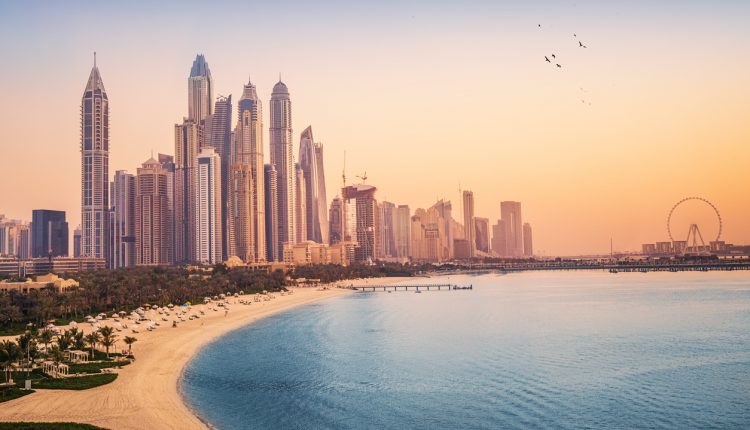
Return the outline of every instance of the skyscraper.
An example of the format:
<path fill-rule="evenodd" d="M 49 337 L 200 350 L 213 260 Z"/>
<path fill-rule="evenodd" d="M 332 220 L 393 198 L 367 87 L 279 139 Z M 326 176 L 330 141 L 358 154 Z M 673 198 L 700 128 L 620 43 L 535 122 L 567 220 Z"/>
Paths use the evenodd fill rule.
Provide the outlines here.
<path fill-rule="evenodd" d="M 454 221 L 452 217 L 452 202 L 441 199 L 434 206 L 438 212 L 444 223 L 445 241 L 446 245 L 448 248 L 448 258 L 452 258 L 454 255 L 454 230 L 453 225 Z"/>
<path fill-rule="evenodd" d="M 222 218 L 224 221 L 224 228 L 222 232 L 222 253 L 225 259 L 228 255 L 228 249 L 229 245 L 227 236 L 228 232 L 227 214 L 228 182 L 230 176 L 229 172 L 231 163 L 231 133 L 232 109 L 231 94 L 227 97 L 219 96 L 216 100 L 213 113 L 206 118 L 203 134 L 204 134 L 204 142 L 203 146 L 208 146 L 213 147 L 215 151 L 221 158 L 221 172 L 222 176 L 221 193 L 221 202 Z"/>
<path fill-rule="evenodd" d="M 278 196 L 278 209 L 279 249 L 283 249 L 283 243 L 295 244 L 294 207 L 295 188 L 294 184 L 295 176 L 293 153 L 291 109 L 290 95 L 287 86 L 280 80 L 273 88 L 270 104 L 270 162 L 275 167 L 277 174 Z"/>
<path fill-rule="evenodd" d="M 492 228 L 492 240 L 491 244 L 492 250 L 495 255 L 499 257 L 507 257 L 507 246 L 505 224 L 502 220 L 498 220 L 496 224 Z"/>
<path fill-rule="evenodd" d="M 110 233 L 109 224 L 110 219 L 109 194 L 109 133 L 108 98 L 95 60 L 82 98 L 81 111 L 81 152 L 82 160 L 81 171 L 82 179 L 81 183 L 82 189 L 82 256 L 108 259 Z"/>
<path fill-rule="evenodd" d="M 344 216 L 343 201 L 338 195 L 331 201 L 329 212 L 329 243 L 333 245 L 338 243 L 344 241 Z"/>
<path fill-rule="evenodd" d="M 81 226 L 79 225 L 74 229 L 73 240 L 73 254 L 75 258 L 81 257 L 81 246 L 82 248 L 81 237 L 82 233 L 81 230 Z"/>
<path fill-rule="evenodd" d="M 503 222 L 505 230 L 506 250 L 506 256 L 517 257 L 523 255 L 523 248 L 521 206 L 521 202 L 509 201 L 503 201 L 501 204 L 501 218 Z"/>
<path fill-rule="evenodd" d="M 523 255 L 529 257 L 533 256 L 533 252 L 532 229 L 530 223 L 523 223 L 523 241 L 524 245 L 523 250 Z"/>
<path fill-rule="evenodd" d="M 278 216 L 278 206 L 277 175 L 274 166 L 270 164 L 265 164 L 264 169 L 265 199 L 265 227 L 266 255 L 268 261 L 282 261 L 281 251 L 278 247 L 278 230 L 277 226 Z"/>
<path fill-rule="evenodd" d="M 299 163 L 295 163 L 295 234 L 296 242 L 302 242 L 307 241 L 307 229 L 306 220 L 308 213 L 307 207 L 306 190 L 307 186 L 305 181 L 304 172 Z"/>
<path fill-rule="evenodd" d="M 32 222 L 31 226 L 32 230 L 31 239 L 32 257 L 64 256 L 68 256 L 68 225 L 66 221 L 66 213 L 62 211 L 40 209 L 32 211 Z"/>
<path fill-rule="evenodd" d="M 169 195 L 168 172 L 160 162 L 150 157 L 137 171 L 137 187 L 135 209 L 135 233 L 136 265 L 165 265 L 173 263 L 170 259 L 169 226 L 170 222 L 169 215 Z"/>
<path fill-rule="evenodd" d="M 396 211 L 396 220 L 395 239 L 397 251 L 397 256 L 400 258 L 408 258 L 411 254 L 410 248 L 411 236 L 410 230 L 411 224 L 411 215 L 409 205 L 399 205 Z"/>
<path fill-rule="evenodd" d="M 323 157 L 323 147 L 321 143 L 314 143 L 312 129 L 309 125 L 301 135 L 299 153 L 299 163 L 304 173 L 305 184 L 306 210 L 306 233 L 307 239 L 320 243 L 328 243 L 328 216 Z"/>
<path fill-rule="evenodd" d="M 474 211 L 474 196 L 472 191 L 467 190 L 463 192 L 463 198 L 464 226 L 465 238 L 469 243 L 469 258 L 474 258 L 476 246 L 475 241 Z"/>
<path fill-rule="evenodd" d="M 475 217 L 474 221 L 475 225 L 475 242 L 476 250 L 488 254 L 490 251 L 490 227 L 489 218 Z"/>
<path fill-rule="evenodd" d="M 166 260 L 171 263 L 175 263 L 175 226 L 174 222 L 175 216 L 174 206 L 175 198 L 175 165 L 173 156 L 164 154 L 158 154 L 158 161 L 164 169 L 167 179 L 167 222 L 167 244 L 168 244 Z"/>
<path fill-rule="evenodd" d="M 196 209 L 194 214 L 195 220 L 195 239 L 196 261 L 203 264 L 216 264 L 222 262 L 221 243 L 222 220 L 221 215 L 221 162 L 220 157 L 210 146 L 202 149 L 197 158 L 196 185 L 195 195 Z"/>
<path fill-rule="evenodd" d="M 198 54 L 192 65 L 188 81 L 188 119 L 200 125 L 207 117 L 213 113 L 211 104 L 214 99 L 214 93 L 213 82 L 208 64 L 202 54 Z"/>
<path fill-rule="evenodd" d="M 135 226 L 136 192 L 136 177 L 122 170 L 117 170 L 112 181 L 111 199 L 113 216 L 111 228 L 112 232 L 112 246 L 109 267 L 115 269 L 129 267 L 136 264 Z"/>
<path fill-rule="evenodd" d="M 344 240 L 355 242 L 355 260 L 361 262 L 374 261 L 376 257 L 375 252 L 378 246 L 378 240 L 376 232 L 377 202 L 375 198 L 376 187 L 369 185 L 362 184 L 358 185 L 347 186 L 342 189 L 344 220 Z"/>
<path fill-rule="evenodd" d="M 254 85 L 249 82 L 244 87 L 238 106 L 239 117 L 232 138 L 231 153 L 231 161 L 229 169 L 228 191 L 229 195 L 227 202 L 228 211 L 227 226 L 228 247 L 229 253 L 249 262 L 266 261 L 267 257 L 266 236 L 265 195 L 263 153 L 263 140 L 262 107 Z"/>
<path fill-rule="evenodd" d="M 200 134 L 198 125 L 194 122 L 186 119 L 183 123 L 175 125 L 175 162 L 174 185 L 174 260 L 179 263 L 193 261 L 195 260 L 195 239 L 194 235 L 195 229 L 195 204 L 196 164 L 200 143 Z"/>

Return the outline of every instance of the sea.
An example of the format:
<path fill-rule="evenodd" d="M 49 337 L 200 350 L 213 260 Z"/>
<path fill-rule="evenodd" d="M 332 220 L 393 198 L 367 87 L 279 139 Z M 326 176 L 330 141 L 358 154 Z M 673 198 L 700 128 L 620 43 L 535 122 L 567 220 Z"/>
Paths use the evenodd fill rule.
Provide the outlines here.
<path fill-rule="evenodd" d="M 184 399 L 200 418 L 216 429 L 750 429 L 750 272 L 612 273 L 601 271 L 555 271 L 502 274 L 456 275 L 416 279 L 410 283 L 448 283 L 474 287 L 470 290 L 355 293 L 314 303 L 271 316 L 223 336 L 202 349 L 186 366 L 179 385 Z"/>

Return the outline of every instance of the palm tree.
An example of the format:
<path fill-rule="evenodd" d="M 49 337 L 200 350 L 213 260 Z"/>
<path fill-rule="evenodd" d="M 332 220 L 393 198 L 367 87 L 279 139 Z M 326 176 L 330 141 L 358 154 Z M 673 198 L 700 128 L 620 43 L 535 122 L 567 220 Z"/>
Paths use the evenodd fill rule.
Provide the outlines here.
<path fill-rule="evenodd" d="M 68 350 L 71 345 L 73 341 L 73 335 L 68 331 L 66 331 L 59 335 L 58 336 L 57 341 L 59 348 L 63 351 Z"/>
<path fill-rule="evenodd" d="M 128 345 L 128 355 L 132 355 L 132 344 L 136 342 L 137 340 L 137 338 L 129 336 L 125 336 L 123 340 L 124 343 Z"/>
<path fill-rule="evenodd" d="M 49 348 L 49 344 L 52 342 L 53 338 L 53 333 L 48 329 L 43 329 L 43 330 L 39 332 L 38 337 L 40 342 L 42 342 L 45 346 L 45 351 Z"/>
<path fill-rule="evenodd" d="M 0 365 L 3 369 L 6 383 L 10 381 L 12 370 L 12 364 L 17 361 L 22 357 L 21 350 L 15 342 L 7 340 L 0 343 Z"/>
<path fill-rule="evenodd" d="M 101 328 L 100 327 L 99 331 L 101 335 L 101 343 L 106 349 L 107 358 L 109 358 L 109 349 L 115 342 L 117 337 L 115 333 L 113 328 L 109 326 L 105 326 Z"/>
<path fill-rule="evenodd" d="M 94 351 L 96 347 L 96 345 L 100 342 L 101 338 L 99 332 L 94 331 L 96 332 L 92 332 L 84 337 L 85 342 L 90 346 L 91 350 L 91 356 L 93 360 L 94 358 Z"/>

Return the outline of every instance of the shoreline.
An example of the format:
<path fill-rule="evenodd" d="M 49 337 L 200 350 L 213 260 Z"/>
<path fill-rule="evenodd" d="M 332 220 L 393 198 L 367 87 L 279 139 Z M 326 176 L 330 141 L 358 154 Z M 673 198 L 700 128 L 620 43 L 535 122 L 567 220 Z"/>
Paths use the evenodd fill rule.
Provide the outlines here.
<path fill-rule="evenodd" d="M 225 317 L 223 310 L 212 313 L 204 304 L 192 306 L 193 312 L 205 311 L 207 315 L 195 320 L 181 322 L 176 329 L 165 324 L 152 332 L 126 333 L 127 329 L 117 334 L 120 340 L 126 335 L 137 337 L 138 341 L 133 346 L 135 362 L 117 371 L 119 377 L 110 384 L 82 391 L 38 390 L 33 394 L 3 403 L 0 409 L 0 422 L 74 422 L 91 424 L 110 429 L 200 429 L 212 428 L 185 402 L 179 384 L 186 365 L 199 351 L 223 335 L 269 316 L 317 301 L 351 294 L 353 290 L 334 288 L 320 290 L 315 287 L 292 288 L 293 294 L 281 296 L 278 292 L 273 300 L 245 305 L 239 304 L 238 300 L 253 297 L 248 295 L 230 299 L 230 310 Z M 414 278 L 372 278 L 340 281 L 340 285 L 378 283 L 397 283 Z M 88 324 L 78 324 L 86 333 L 93 330 Z M 123 344 L 119 342 L 112 351 L 123 349 Z M 112 319 L 102 322 L 112 324 Z"/>

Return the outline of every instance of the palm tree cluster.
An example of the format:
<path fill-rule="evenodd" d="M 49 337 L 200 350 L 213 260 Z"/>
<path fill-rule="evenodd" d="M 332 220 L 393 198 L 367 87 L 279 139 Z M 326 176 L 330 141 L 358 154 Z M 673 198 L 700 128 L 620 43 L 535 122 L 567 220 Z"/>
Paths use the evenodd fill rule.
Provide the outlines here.
<path fill-rule="evenodd" d="M 106 270 L 64 274 L 64 278 L 75 278 L 81 286 L 59 293 L 52 289 L 36 290 L 23 294 L 15 292 L 0 295 L 0 328 L 31 322 L 41 326 L 52 319 L 79 320 L 85 315 L 118 310 L 132 310 L 145 303 L 165 305 L 169 303 L 199 302 L 204 297 L 223 293 L 275 291 L 285 287 L 294 278 L 319 279 L 323 282 L 333 282 L 345 279 L 387 276 L 409 276 L 420 269 L 416 266 L 407 266 L 395 264 L 341 266 L 332 264 L 301 266 L 290 272 L 277 270 L 270 273 L 243 268 L 230 269 L 220 263 L 208 270 L 191 270 L 186 267 L 136 267 L 111 271 Z"/>

